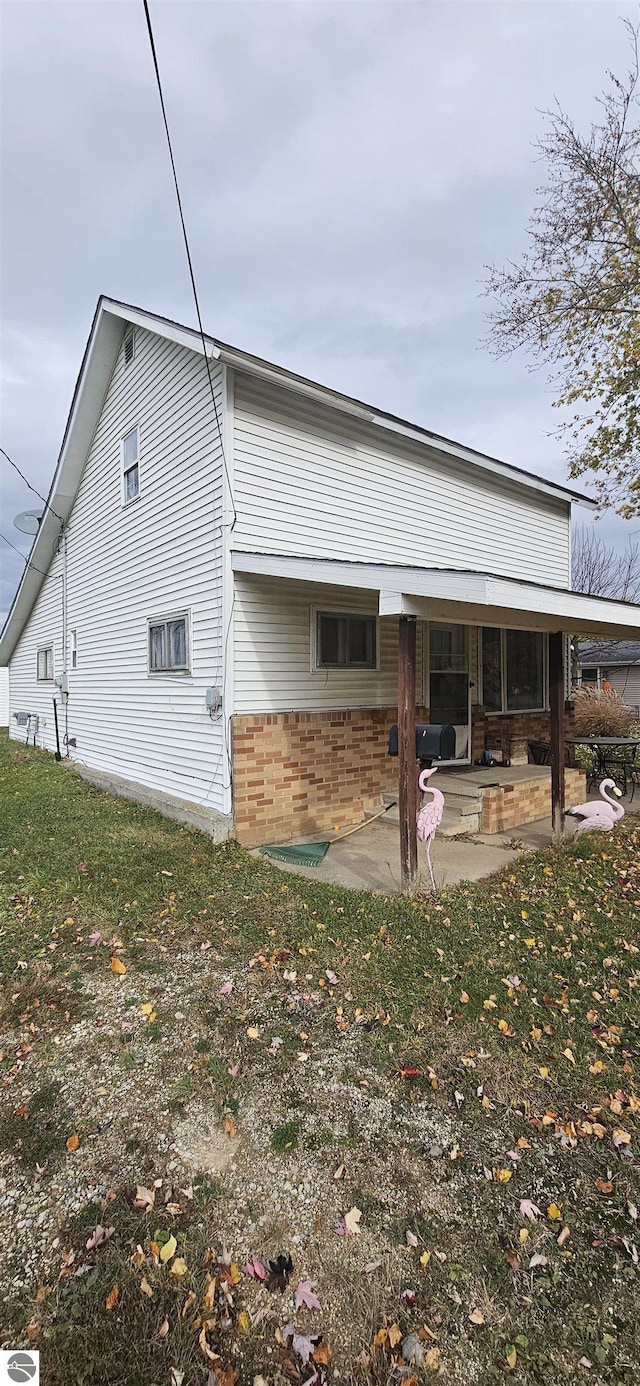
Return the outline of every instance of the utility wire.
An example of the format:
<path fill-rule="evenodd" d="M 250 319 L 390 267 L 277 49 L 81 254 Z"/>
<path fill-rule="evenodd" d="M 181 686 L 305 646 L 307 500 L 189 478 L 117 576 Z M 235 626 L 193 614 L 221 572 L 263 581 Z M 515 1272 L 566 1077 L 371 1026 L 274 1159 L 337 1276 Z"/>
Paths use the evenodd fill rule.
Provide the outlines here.
<path fill-rule="evenodd" d="M 35 571 L 45 577 L 49 576 L 48 572 L 39 568 L 23 555 L 21 551 L 0 531 L 0 538 L 20 556 L 26 567 L 32 568 Z"/>
<path fill-rule="evenodd" d="M 234 518 L 229 529 L 233 530 L 237 517 L 237 513 L 226 459 L 221 426 L 214 388 L 198 296 L 194 270 L 183 209 L 164 98 L 149 8 L 148 0 L 143 0 L 144 9 L 151 51 L 171 165 L 176 196 L 189 271 L 199 330 L 203 348 L 203 353 L 219 438 L 223 464 Z"/>
<path fill-rule="evenodd" d="M 0 447 L 0 452 L 6 459 L 22 479 L 30 491 L 38 497 L 59 522 L 62 526 L 65 522 L 53 509 L 49 503 L 31 484 L 21 470 L 4 449 Z"/>

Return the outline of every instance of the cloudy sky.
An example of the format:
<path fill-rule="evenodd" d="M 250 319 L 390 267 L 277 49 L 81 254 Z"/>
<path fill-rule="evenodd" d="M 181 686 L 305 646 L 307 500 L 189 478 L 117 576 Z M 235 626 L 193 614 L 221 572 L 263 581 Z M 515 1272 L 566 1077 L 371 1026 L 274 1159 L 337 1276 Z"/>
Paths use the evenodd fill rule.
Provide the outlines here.
<path fill-rule="evenodd" d="M 620 14 L 637 19 L 638 4 L 463 0 L 318 3 L 224 0 L 150 0 L 205 325 L 214 335 L 468 444 L 560 481 L 566 479 L 549 384 L 521 357 L 496 362 L 483 347 L 485 303 L 480 296 L 484 264 L 518 257 L 542 170 L 532 145 L 544 127 L 540 111 L 557 100 L 586 128 L 609 67 L 623 72 L 628 56 Z M 47 493 L 96 299 L 103 292 L 193 325 L 193 310 L 141 0 L 4 0 L 2 6 L 3 392 L 0 442 L 40 491 Z M 2 532 L 26 555 L 30 541 L 13 529 L 12 516 L 37 500 L 1 458 Z M 0 614 L 7 609 L 24 565 L 1 539 Z M 620 543 L 635 526 L 605 518 L 602 533 Z"/>

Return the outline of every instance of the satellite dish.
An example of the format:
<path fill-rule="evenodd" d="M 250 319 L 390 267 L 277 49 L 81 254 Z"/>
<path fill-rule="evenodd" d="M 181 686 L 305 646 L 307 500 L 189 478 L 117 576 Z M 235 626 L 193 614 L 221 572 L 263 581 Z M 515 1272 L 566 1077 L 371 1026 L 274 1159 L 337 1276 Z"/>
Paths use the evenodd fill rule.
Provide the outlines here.
<path fill-rule="evenodd" d="M 35 509 L 19 513 L 14 519 L 14 525 L 18 530 L 27 534 L 34 535 L 38 532 L 44 511 L 41 509 Z"/>

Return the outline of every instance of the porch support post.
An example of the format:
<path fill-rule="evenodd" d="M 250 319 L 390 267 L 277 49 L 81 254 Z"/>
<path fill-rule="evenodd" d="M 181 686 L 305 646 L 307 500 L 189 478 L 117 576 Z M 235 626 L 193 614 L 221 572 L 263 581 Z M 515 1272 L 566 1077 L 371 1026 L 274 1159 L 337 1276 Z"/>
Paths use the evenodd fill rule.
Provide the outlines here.
<path fill-rule="evenodd" d="M 416 827 L 418 792 L 415 729 L 416 683 L 416 639 L 417 617 L 400 615 L 399 620 L 398 690 L 398 751 L 401 878 L 403 891 L 411 890 L 417 875 L 417 832 Z"/>
<path fill-rule="evenodd" d="M 564 641 L 562 632 L 549 634 L 549 663 L 550 727 L 551 793 L 552 824 L 553 838 L 558 841 L 564 833 L 565 790 L 564 696 L 565 692 L 564 669 Z"/>

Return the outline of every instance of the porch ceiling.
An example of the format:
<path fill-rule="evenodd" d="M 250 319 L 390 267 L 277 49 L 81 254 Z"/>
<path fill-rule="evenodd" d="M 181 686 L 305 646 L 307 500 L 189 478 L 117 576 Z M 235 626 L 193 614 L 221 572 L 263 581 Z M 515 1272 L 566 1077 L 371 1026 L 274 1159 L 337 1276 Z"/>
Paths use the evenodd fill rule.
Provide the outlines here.
<path fill-rule="evenodd" d="M 640 606 L 586 595 L 564 589 L 478 572 L 421 568 L 234 551 L 231 556 L 234 572 L 378 591 L 380 615 L 414 615 L 419 618 L 452 622 L 501 626 L 518 629 L 587 634 L 618 638 L 638 638 L 640 634 Z"/>

